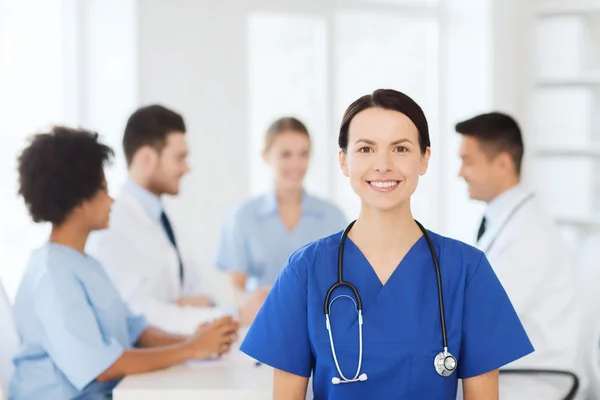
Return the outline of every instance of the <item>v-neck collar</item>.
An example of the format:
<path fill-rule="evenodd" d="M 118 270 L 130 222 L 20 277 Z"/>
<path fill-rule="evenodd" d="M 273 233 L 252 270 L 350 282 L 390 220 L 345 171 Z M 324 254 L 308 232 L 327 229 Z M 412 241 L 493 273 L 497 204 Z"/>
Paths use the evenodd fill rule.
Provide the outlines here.
<path fill-rule="evenodd" d="M 362 301 L 362 312 L 364 317 L 368 318 L 371 307 L 376 306 L 382 297 L 388 298 L 389 292 L 397 289 L 400 284 L 398 281 L 402 276 L 406 276 L 406 271 L 409 265 L 422 265 L 419 261 L 418 257 L 422 252 L 422 246 L 427 246 L 426 238 L 423 234 L 411 247 L 403 258 L 399 262 L 385 284 L 382 284 L 380 280 L 372 266 L 360 249 L 350 238 L 346 238 L 346 244 L 344 250 L 343 276 L 344 280 L 353 284 L 357 289 Z M 343 338 L 356 327 L 357 319 L 353 317 L 352 321 L 345 326 L 341 325 L 336 334 L 339 338 Z"/>
<path fill-rule="evenodd" d="M 397 272 L 402 266 L 408 262 L 406 260 L 411 258 L 413 254 L 416 250 L 415 249 L 419 247 L 421 242 L 425 241 L 425 235 L 422 234 L 409 249 L 402 259 L 399 262 L 392 273 L 384 284 L 382 282 L 367 258 L 357 244 L 352 241 L 348 236 L 347 240 L 349 244 L 350 242 L 353 253 L 351 258 L 350 256 L 349 259 L 355 259 L 356 256 L 360 257 L 364 263 L 368 266 L 370 271 L 368 275 L 375 279 L 378 284 L 378 288 L 381 289 L 387 286 L 392 279 L 398 274 Z"/>

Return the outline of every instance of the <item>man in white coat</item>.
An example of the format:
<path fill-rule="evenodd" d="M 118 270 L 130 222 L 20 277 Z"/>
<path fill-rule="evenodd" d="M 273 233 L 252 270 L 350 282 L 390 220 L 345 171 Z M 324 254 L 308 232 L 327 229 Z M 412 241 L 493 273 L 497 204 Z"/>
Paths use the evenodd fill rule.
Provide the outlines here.
<path fill-rule="evenodd" d="M 109 228 L 90 237 L 86 251 L 100 261 L 122 296 L 133 311 L 145 315 L 149 323 L 171 332 L 190 334 L 201 323 L 209 321 L 223 314 L 222 310 L 214 307 L 210 299 L 202 295 L 198 269 L 187 255 L 162 205 L 161 195 L 178 195 L 181 178 L 190 171 L 187 163 L 188 149 L 185 137 L 186 126 L 181 115 L 157 104 L 138 109 L 130 116 L 124 132 L 123 145 L 130 178 L 116 198 L 111 211 Z M 265 293 L 259 292 L 238 310 L 238 316 L 242 323 L 249 323 L 262 303 Z"/>
<path fill-rule="evenodd" d="M 543 208 L 535 194 L 521 183 L 521 167 L 524 149 L 520 128 L 515 120 L 506 114 L 490 113 L 477 116 L 457 124 L 455 130 L 462 135 L 460 154 L 462 164 L 459 174 L 468 184 L 470 198 L 488 203 L 477 236 L 477 247 L 485 253 L 511 300 L 524 326 L 535 349 L 534 353 L 509 365 L 505 369 L 565 370 L 576 374 L 582 379 L 578 362 L 578 341 L 580 333 L 580 304 L 578 300 L 578 282 L 575 263 L 568 257 L 558 228 L 550 216 L 544 213 Z M 572 382 L 569 377 L 560 378 L 556 375 L 521 373 L 515 375 L 501 374 L 500 385 L 501 399 L 513 400 L 524 399 L 560 400 L 564 398 Z"/>

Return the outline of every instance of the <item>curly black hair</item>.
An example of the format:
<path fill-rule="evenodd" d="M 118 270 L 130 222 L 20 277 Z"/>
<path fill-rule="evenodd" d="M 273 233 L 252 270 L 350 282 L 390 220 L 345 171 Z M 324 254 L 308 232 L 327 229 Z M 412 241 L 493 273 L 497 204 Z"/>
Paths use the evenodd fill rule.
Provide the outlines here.
<path fill-rule="evenodd" d="M 38 133 L 32 137 L 29 144 L 18 158 L 19 188 L 18 192 L 22 197 L 34 222 L 49 222 L 55 225 L 61 225 L 72 210 L 86 200 L 91 199 L 104 185 L 104 167 L 114 156 L 113 149 L 99 142 L 97 133 L 81 129 L 74 129 L 62 126 L 54 126 L 49 133 Z"/>

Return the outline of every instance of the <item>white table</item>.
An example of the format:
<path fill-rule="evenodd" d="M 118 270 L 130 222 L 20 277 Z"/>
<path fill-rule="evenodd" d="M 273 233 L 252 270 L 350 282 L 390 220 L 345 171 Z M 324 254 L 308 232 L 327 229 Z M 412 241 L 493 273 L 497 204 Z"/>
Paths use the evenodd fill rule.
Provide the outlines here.
<path fill-rule="evenodd" d="M 219 360 L 194 362 L 172 367 L 165 370 L 142 374 L 132 375 L 123 379 L 113 392 L 113 400 L 192 400 L 201 400 L 205 399 L 216 400 L 259 400 L 272 399 L 273 369 L 265 365 L 256 366 L 254 360 L 240 352 L 237 348 L 233 348 L 232 353 Z"/>

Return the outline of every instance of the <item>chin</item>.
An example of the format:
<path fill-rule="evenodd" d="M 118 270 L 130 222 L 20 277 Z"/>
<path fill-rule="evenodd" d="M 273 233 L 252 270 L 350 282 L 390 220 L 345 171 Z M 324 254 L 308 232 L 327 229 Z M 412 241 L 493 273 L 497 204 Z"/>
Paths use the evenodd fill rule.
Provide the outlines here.
<path fill-rule="evenodd" d="M 175 196 L 179 194 L 179 187 L 175 187 L 173 188 L 165 188 L 163 193 L 171 196 Z"/>
<path fill-rule="evenodd" d="M 400 209 L 404 203 L 401 201 L 372 201 L 371 202 L 367 202 L 363 203 L 365 204 L 371 208 L 380 212 L 387 212 L 395 210 Z"/>

